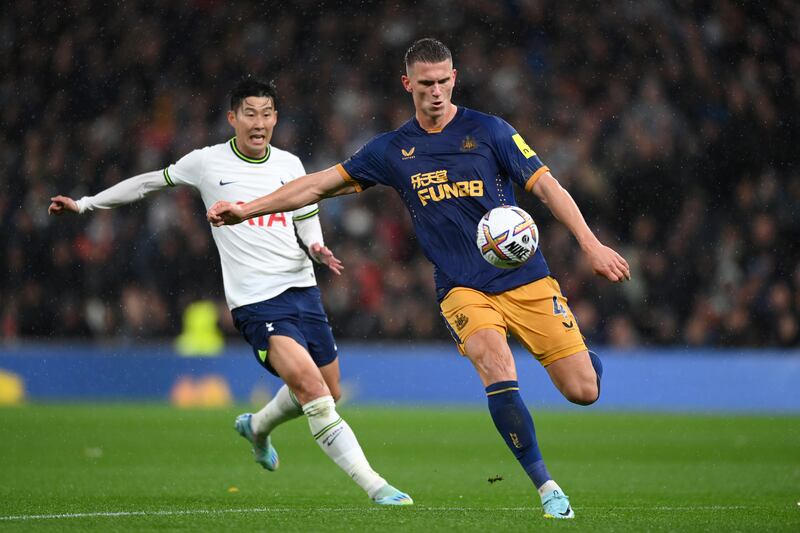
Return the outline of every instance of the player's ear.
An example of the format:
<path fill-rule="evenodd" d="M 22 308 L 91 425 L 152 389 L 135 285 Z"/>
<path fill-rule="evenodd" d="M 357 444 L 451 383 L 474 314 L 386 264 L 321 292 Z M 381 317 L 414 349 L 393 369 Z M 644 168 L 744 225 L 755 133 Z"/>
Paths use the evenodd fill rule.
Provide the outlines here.
<path fill-rule="evenodd" d="M 454 85 L 457 77 L 457 71 L 454 67 L 452 70 L 453 83 Z"/>
<path fill-rule="evenodd" d="M 404 74 L 405 75 L 401 75 L 401 81 L 405 90 L 410 93 L 412 90 L 410 86 L 410 80 L 408 76 Z"/>
<path fill-rule="evenodd" d="M 236 126 L 236 118 L 235 113 L 232 109 L 227 112 L 227 118 L 230 125 L 235 128 Z"/>

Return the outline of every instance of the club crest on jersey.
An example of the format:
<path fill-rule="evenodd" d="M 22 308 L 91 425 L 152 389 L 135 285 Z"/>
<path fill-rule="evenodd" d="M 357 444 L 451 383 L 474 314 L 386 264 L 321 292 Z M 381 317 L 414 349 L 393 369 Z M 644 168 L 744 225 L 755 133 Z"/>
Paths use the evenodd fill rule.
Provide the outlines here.
<path fill-rule="evenodd" d="M 439 202 L 446 199 L 466 197 L 479 197 L 484 195 L 484 184 L 482 180 L 467 180 L 454 182 L 449 180 L 446 169 L 435 171 L 415 174 L 410 177 L 412 188 L 417 191 L 418 197 L 422 205 L 425 206 L 430 202 Z"/>
<path fill-rule="evenodd" d="M 401 147 L 401 152 L 403 156 L 402 158 L 403 160 L 412 159 L 414 158 L 415 147 L 411 147 L 409 150 L 403 149 Z"/>
<path fill-rule="evenodd" d="M 462 140 L 461 147 L 461 151 L 464 152 L 474 150 L 477 146 L 477 142 L 471 136 L 467 136 Z"/>

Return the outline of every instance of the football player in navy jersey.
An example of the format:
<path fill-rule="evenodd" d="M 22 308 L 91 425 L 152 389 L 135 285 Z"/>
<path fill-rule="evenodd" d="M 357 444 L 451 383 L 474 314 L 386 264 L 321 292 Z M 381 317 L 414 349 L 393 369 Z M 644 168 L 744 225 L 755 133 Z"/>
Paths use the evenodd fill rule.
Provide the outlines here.
<path fill-rule="evenodd" d="M 569 401 L 583 405 L 593 404 L 599 397 L 602 366 L 599 358 L 587 349 L 576 321 L 556 280 L 552 277 L 541 250 L 519 269 L 498 269 L 483 260 L 474 242 L 478 220 L 489 210 L 500 205 L 516 205 L 512 183 L 537 196 L 574 235 L 596 273 L 615 283 L 631 278 L 627 262 L 617 252 L 601 243 L 589 228 L 575 202 L 516 130 L 500 118 L 452 104 L 451 99 L 457 76 L 449 49 L 438 40 L 427 38 L 414 42 L 405 55 L 406 73 L 401 78 L 404 89 L 412 95 L 416 114 L 397 130 L 378 135 L 347 160 L 328 169 L 296 179 L 271 194 L 241 205 L 219 201 L 208 210 L 208 220 L 216 226 L 234 224 L 259 215 L 296 209 L 328 197 L 359 192 L 376 184 L 391 186 L 400 194 L 410 213 L 421 246 L 434 267 L 437 295 L 441 312 L 460 352 L 472 362 L 485 387 L 489 410 L 495 426 L 539 492 L 546 518 L 574 518 L 568 497 L 550 475 L 539 451 L 533 420 L 520 395 L 514 359 L 506 337 L 511 333 L 545 368 L 554 384 Z"/>

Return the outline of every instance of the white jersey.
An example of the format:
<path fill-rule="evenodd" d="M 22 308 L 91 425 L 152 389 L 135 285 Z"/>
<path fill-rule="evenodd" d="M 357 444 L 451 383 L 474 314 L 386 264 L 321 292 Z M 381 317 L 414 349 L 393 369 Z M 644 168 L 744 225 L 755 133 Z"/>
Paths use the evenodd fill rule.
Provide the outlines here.
<path fill-rule="evenodd" d="M 317 216 L 319 209 L 315 203 L 292 212 L 272 214 L 254 218 L 232 226 L 212 227 L 212 234 L 220 256 L 225 294 L 230 309 L 269 299 L 292 287 L 307 287 L 317 285 L 312 262 L 298 243 L 293 222 Z M 222 200 L 234 203 L 247 202 L 272 192 L 288 181 L 306 174 L 300 159 L 289 152 L 268 145 L 265 157 L 258 159 L 249 158 L 239 151 L 234 138 L 228 142 L 192 151 L 164 170 L 163 175 L 168 185 L 186 184 L 197 188 L 207 209 L 217 201 Z"/>

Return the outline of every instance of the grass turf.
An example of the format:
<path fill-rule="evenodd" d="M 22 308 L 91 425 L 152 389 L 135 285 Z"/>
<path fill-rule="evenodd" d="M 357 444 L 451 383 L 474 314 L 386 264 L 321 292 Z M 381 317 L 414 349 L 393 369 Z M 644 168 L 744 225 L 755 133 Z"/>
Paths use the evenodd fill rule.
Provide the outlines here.
<path fill-rule="evenodd" d="M 51 530 L 141 531 L 154 529 L 208 531 L 501 531 L 552 528 L 592 531 L 800 531 L 800 417 L 719 416 L 611 413 L 583 411 L 534 413 L 540 442 L 550 470 L 570 495 L 577 517 L 573 522 L 543 520 L 537 495 L 483 410 L 399 409 L 341 407 L 340 412 L 355 430 L 373 466 L 393 484 L 412 495 L 417 505 L 407 508 L 378 508 L 317 449 L 303 420 L 292 421 L 275 431 L 275 444 L 281 456 L 281 469 L 271 474 L 254 463 L 247 444 L 231 429 L 237 410 L 181 410 L 159 405 L 106 405 L 34 405 L 0 409 L 0 530 Z"/>

